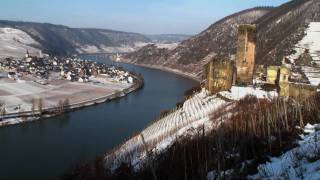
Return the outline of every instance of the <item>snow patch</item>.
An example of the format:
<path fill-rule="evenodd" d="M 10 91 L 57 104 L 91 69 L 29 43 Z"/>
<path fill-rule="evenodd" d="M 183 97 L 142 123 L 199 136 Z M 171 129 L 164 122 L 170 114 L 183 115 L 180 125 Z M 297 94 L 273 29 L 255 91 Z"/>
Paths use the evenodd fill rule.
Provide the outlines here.
<path fill-rule="evenodd" d="M 232 100 L 239 100 L 243 98 L 248 95 L 255 95 L 257 98 L 262 99 L 272 99 L 278 96 L 278 94 L 276 91 L 272 91 L 268 92 L 258 88 L 248 87 L 243 87 L 233 86 L 230 91 L 225 91 L 218 93 L 222 96 Z"/>
<path fill-rule="evenodd" d="M 98 45 L 87 44 L 85 45 L 79 45 L 78 43 L 76 50 L 79 53 L 130 53 L 135 51 L 149 44 L 150 43 L 139 42 L 135 42 L 134 45 L 130 45 L 112 46 L 106 46 L 102 44 Z"/>
<path fill-rule="evenodd" d="M 259 165 L 257 174 L 247 177 L 250 179 L 279 179 L 279 177 L 283 177 L 283 179 L 320 179 L 320 134 L 319 127 L 320 129 L 320 124 L 314 125 L 307 124 L 305 128 L 305 132 L 310 134 L 303 136 L 301 141 L 299 141 L 299 146 L 288 151 L 279 157 L 270 158 L 270 162 L 264 163 L 266 164 Z"/>
<path fill-rule="evenodd" d="M 155 44 L 157 48 L 164 49 L 172 50 L 176 48 L 179 44 L 180 43 L 172 43 L 168 44 L 162 43 L 158 43 L 156 44 Z"/>

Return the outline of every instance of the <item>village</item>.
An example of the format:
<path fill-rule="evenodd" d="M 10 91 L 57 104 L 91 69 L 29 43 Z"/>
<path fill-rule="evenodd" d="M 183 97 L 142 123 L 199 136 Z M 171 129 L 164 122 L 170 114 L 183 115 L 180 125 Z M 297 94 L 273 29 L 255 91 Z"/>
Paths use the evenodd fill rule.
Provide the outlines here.
<path fill-rule="evenodd" d="M 45 82 L 45 80 L 50 78 L 49 75 L 52 74 L 60 74 L 60 79 L 65 79 L 71 81 L 77 81 L 83 83 L 88 82 L 90 76 L 95 77 L 99 75 L 103 75 L 109 78 L 112 78 L 116 81 L 126 81 L 133 84 L 133 77 L 129 76 L 129 73 L 121 70 L 119 70 L 114 67 L 109 67 L 105 64 L 93 62 L 94 61 L 83 60 L 79 58 L 62 58 L 52 57 L 46 56 L 44 58 L 41 52 L 39 52 L 39 56 L 31 56 L 27 50 L 25 57 L 21 60 L 15 60 L 10 58 L 0 59 L 0 68 L 3 73 L 1 75 L 6 77 L 6 72 L 9 79 L 18 80 L 22 78 L 26 75 L 32 75 L 40 80 L 36 82 Z"/>
<path fill-rule="evenodd" d="M 18 117 L 22 114 L 39 114 L 46 110 L 58 107 L 79 107 L 98 102 L 102 102 L 112 97 L 125 95 L 127 93 L 123 92 L 136 84 L 137 77 L 134 75 L 118 67 L 81 59 L 76 57 L 51 57 L 40 52 L 38 56 L 31 56 L 27 50 L 24 58 L 18 59 L 8 58 L 0 59 L 0 91 L 1 119 L 2 123 L 10 123 L 9 121 L 13 120 L 10 115 L 15 115 L 12 117 Z M 4 117 L 10 117 L 9 119 Z"/>

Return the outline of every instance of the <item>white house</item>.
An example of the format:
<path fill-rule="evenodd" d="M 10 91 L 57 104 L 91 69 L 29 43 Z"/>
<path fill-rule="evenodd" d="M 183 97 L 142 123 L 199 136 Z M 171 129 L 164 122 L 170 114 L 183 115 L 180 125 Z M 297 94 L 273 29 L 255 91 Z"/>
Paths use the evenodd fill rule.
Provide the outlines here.
<path fill-rule="evenodd" d="M 78 82 L 83 83 L 84 83 L 84 80 L 81 76 L 78 80 Z"/>
<path fill-rule="evenodd" d="M 9 72 L 8 74 L 8 78 L 13 79 L 17 78 L 16 77 L 16 72 Z"/>
<path fill-rule="evenodd" d="M 68 73 L 66 77 L 67 80 L 71 81 L 72 79 L 71 72 L 70 74 Z"/>
<path fill-rule="evenodd" d="M 128 78 L 128 82 L 132 84 L 133 83 L 133 79 L 130 75 Z"/>
<path fill-rule="evenodd" d="M 84 83 L 88 82 L 88 78 L 84 77 L 80 77 L 78 80 L 78 82 Z"/>

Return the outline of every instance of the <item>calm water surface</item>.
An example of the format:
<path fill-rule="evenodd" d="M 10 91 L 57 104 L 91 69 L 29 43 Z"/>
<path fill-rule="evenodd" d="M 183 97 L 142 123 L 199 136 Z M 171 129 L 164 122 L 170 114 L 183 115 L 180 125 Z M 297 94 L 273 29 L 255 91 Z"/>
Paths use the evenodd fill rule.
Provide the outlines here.
<path fill-rule="evenodd" d="M 156 70 L 124 64 L 118 64 L 127 69 L 144 75 L 145 81 L 145 85 L 143 89 L 134 92 L 123 98 L 106 103 L 84 108 L 64 115 L 34 122 L 17 125 L 9 127 L 0 128 L 0 180 L 23 180 L 28 179 L 33 180 L 54 179 L 78 163 L 88 160 L 93 160 L 97 156 L 103 154 L 126 139 L 134 133 L 139 131 L 145 127 L 151 121 L 158 116 L 161 110 L 173 108 L 177 102 L 182 100 L 184 91 L 196 85 L 195 81 L 173 74 Z M 94 56 L 86 56 L 86 58 L 109 64 L 113 63 L 107 59 L 97 58 Z"/>

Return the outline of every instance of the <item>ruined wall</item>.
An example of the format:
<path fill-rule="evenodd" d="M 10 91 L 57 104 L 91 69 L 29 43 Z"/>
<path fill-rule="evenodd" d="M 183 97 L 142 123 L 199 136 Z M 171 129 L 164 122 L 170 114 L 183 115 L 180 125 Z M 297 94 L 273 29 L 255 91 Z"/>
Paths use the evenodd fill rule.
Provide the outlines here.
<path fill-rule="evenodd" d="M 289 96 L 297 100 L 298 101 L 303 101 L 309 97 L 315 95 L 317 91 L 317 87 L 312 85 L 306 84 L 301 84 L 289 83 Z"/>
<path fill-rule="evenodd" d="M 240 85 L 245 85 L 252 84 L 253 75 L 255 63 L 256 40 L 256 26 L 254 25 L 241 25 L 239 26 L 238 35 L 238 44 L 236 58 L 237 76 L 236 83 Z"/>
<path fill-rule="evenodd" d="M 279 67 L 277 66 L 268 66 L 267 71 L 267 83 L 270 84 L 274 85 L 278 83 L 277 82 L 279 71 Z"/>
<path fill-rule="evenodd" d="M 209 92 L 210 94 L 214 94 L 218 92 L 227 90 L 231 89 L 233 83 L 234 65 L 233 61 L 229 60 L 230 59 L 227 59 L 223 60 L 213 60 L 211 61 L 205 66 L 207 78 L 206 76 L 206 88 Z"/>
<path fill-rule="evenodd" d="M 281 66 L 280 69 L 279 82 L 280 92 L 280 96 L 290 96 L 290 89 L 289 80 L 290 74 L 291 72 L 289 68 L 285 66 Z"/>

